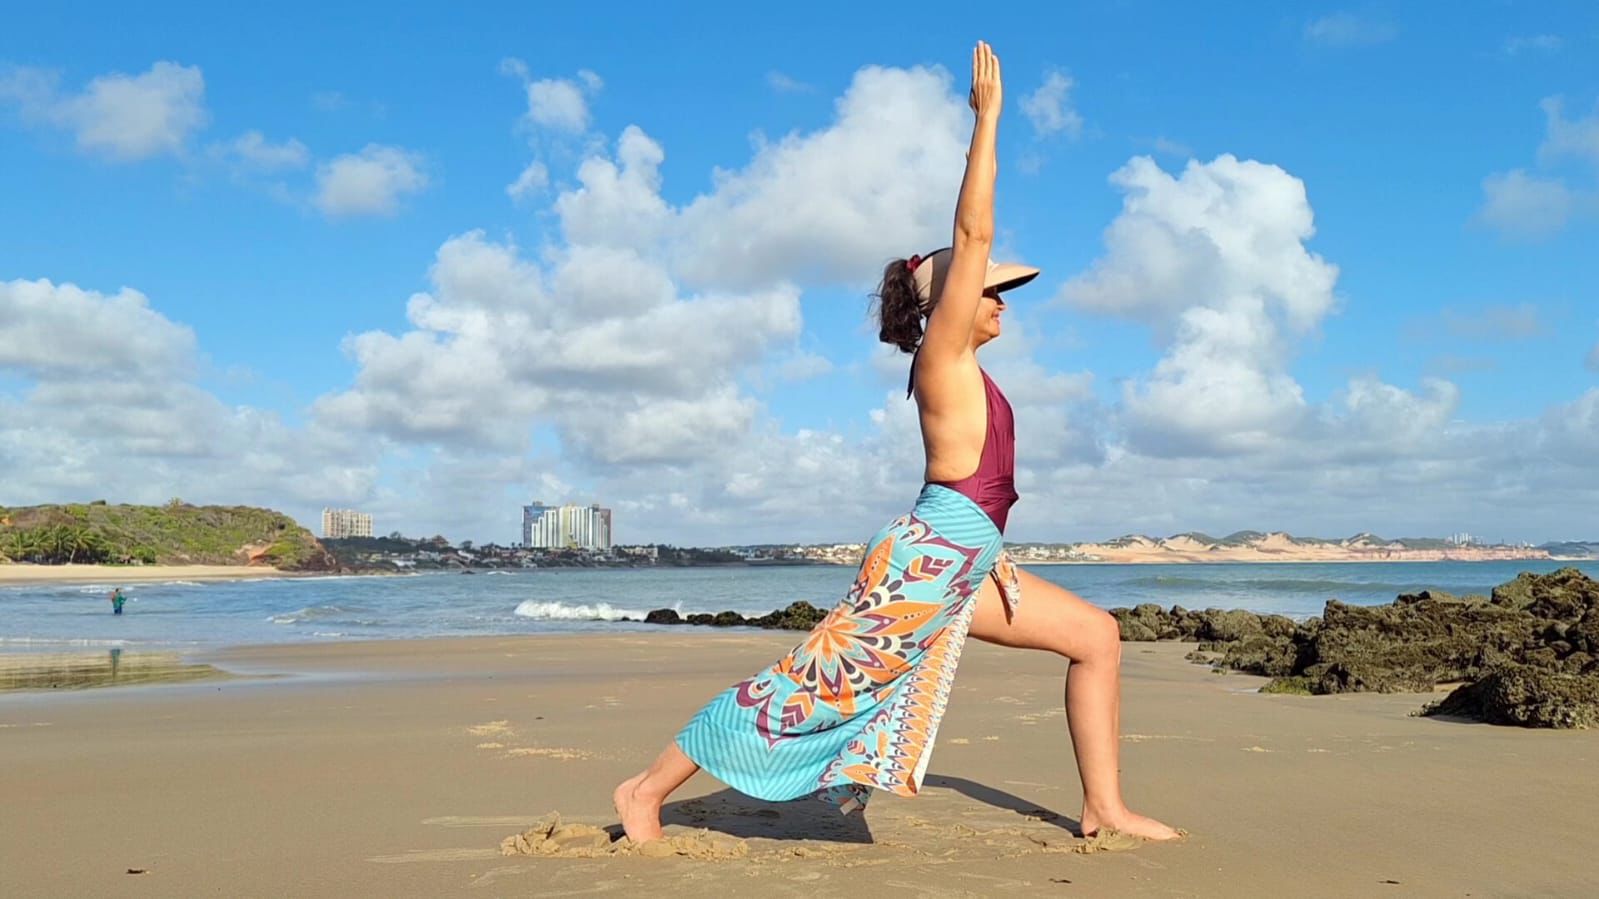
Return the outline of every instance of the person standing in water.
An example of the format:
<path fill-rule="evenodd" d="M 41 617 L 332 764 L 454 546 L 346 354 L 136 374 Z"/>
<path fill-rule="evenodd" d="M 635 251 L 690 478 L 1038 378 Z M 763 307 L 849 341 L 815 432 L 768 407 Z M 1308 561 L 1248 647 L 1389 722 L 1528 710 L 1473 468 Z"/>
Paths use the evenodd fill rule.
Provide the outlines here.
<path fill-rule="evenodd" d="M 121 588 L 117 587 L 109 594 L 109 598 L 112 604 L 114 615 L 122 615 L 124 605 L 126 598 Z"/>
<path fill-rule="evenodd" d="M 1116 620 L 1077 596 L 1014 566 L 1003 551 L 1002 532 L 1015 494 L 1013 410 L 978 362 L 977 350 L 1000 335 L 1005 291 L 1036 278 L 1037 268 L 992 262 L 995 149 L 1003 94 L 999 60 L 985 42 L 973 50 L 970 102 L 975 122 L 955 215 L 952 246 L 888 264 L 877 293 L 881 339 L 912 354 L 910 392 L 916 399 L 925 451 L 924 486 L 913 509 L 874 536 L 849 594 L 800 644 L 775 664 L 718 695 L 696 714 L 648 768 L 617 786 L 612 797 L 627 836 L 638 843 L 661 837 L 660 812 L 664 800 L 700 768 L 747 795 L 776 802 L 814 793 L 848 812 L 863 808 L 873 788 L 913 797 L 920 789 L 966 636 L 1005 646 L 1051 651 L 1069 660 L 1064 702 L 1083 791 L 1081 830 L 1086 837 L 1106 827 L 1157 841 L 1178 836 L 1172 827 L 1130 811 L 1122 799 L 1118 770 L 1120 637 Z"/>

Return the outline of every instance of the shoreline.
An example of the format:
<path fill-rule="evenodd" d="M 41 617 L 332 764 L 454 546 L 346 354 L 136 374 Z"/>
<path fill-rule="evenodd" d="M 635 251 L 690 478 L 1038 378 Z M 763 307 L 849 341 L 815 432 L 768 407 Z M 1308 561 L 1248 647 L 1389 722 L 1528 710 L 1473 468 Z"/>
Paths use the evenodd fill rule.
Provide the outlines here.
<path fill-rule="evenodd" d="M 36 584 L 109 584 L 183 580 L 200 582 L 302 577 L 319 573 L 285 571 L 270 567 L 217 565 L 170 565 L 114 566 L 79 564 L 55 565 L 38 565 L 18 563 L 0 564 L 0 586 L 14 586 Z"/>
<path fill-rule="evenodd" d="M 480 567 L 414 570 L 288 571 L 269 567 L 222 565 L 163 565 L 123 566 L 79 564 L 41 565 L 22 563 L 0 563 L 0 587 L 46 584 L 66 585 L 143 583 L 165 581 L 216 582 L 250 580 L 329 577 L 401 577 L 431 574 L 553 572 L 611 570 L 668 570 L 706 568 L 776 568 L 809 567 L 852 568 L 860 563 L 808 561 L 778 564 L 720 563 L 650 567 L 620 565 L 560 566 L 529 568 Z M 1177 557 L 1165 558 L 1142 555 L 1121 559 L 1065 560 L 1015 559 L 1020 566 L 1215 565 L 1437 563 L 1547 562 L 1552 563 L 1596 562 L 1599 557 L 1520 556 L 1475 558 L 1373 557 L 1208 558 Z"/>

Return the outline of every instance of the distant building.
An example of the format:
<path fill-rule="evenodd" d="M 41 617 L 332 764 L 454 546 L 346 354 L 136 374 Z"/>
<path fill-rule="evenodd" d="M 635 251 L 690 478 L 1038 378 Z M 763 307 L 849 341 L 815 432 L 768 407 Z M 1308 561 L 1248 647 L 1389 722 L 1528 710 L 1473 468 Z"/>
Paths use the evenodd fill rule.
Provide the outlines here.
<path fill-rule="evenodd" d="M 373 537 L 373 520 L 371 515 L 352 510 L 324 508 L 322 512 L 322 537 L 328 539 L 340 539 L 352 537 Z"/>
<path fill-rule="evenodd" d="M 577 549 L 608 551 L 611 547 L 611 510 L 598 505 L 582 506 L 575 504 L 552 506 L 534 502 L 523 507 L 523 545 L 528 548 Z"/>

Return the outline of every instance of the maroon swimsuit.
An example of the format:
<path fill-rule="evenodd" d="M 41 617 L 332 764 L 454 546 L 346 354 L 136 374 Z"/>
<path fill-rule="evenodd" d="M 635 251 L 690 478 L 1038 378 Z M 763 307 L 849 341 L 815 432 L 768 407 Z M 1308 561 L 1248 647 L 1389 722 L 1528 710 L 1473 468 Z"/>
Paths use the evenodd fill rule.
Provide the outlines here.
<path fill-rule="evenodd" d="M 980 369 L 984 381 L 987 416 L 987 429 L 978 467 L 972 475 L 956 481 L 932 481 L 928 482 L 949 488 L 969 498 L 984 510 L 1000 532 L 1004 531 L 1010 508 L 1019 498 L 1014 488 L 1014 422 L 1012 409 L 1001 390 L 987 374 Z M 912 385 L 908 384 L 908 397 L 912 391 Z"/>

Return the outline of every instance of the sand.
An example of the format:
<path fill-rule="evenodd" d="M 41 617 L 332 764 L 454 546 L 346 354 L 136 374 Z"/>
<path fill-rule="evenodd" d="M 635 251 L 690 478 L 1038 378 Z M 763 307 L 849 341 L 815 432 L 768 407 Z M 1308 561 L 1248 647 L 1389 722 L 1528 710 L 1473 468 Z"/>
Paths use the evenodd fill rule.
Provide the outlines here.
<path fill-rule="evenodd" d="M 0 586 L 46 583 L 78 584 L 83 583 L 104 583 L 108 584 L 159 581 L 209 581 L 288 576 L 285 572 L 266 566 L 189 565 L 112 566 L 79 564 L 57 565 L 7 564 L 0 564 Z"/>
<path fill-rule="evenodd" d="M 1186 645 L 1126 646 L 1123 770 L 1133 805 L 1192 832 L 1180 845 L 1144 845 L 1110 836 L 1087 842 L 1072 834 L 1080 799 L 1060 705 L 1062 664 L 1051 657 L 970 644 L 921 797 L 876 796 L 864 816 L 841 817 L 817 801 L 774 804 L 747 799 L 700 774 L 666 807 L 667 841 L 643 848 L 612 841 L 611 786 L 643 765 L 706 698 L 791 646 L 795 634 L 674 632 L 662 634 L 458 639 L 236 649 L 200 659 L 237 676 L 175 685 L 0 694 L 0 762 L 5 798 L 0 817 L 0 895 L 436 896 L 441 895 L 906 895 L 1419 896 L 1584 895 L 1599 889 L 1599 838 L 1590 822 L 1599 802 L 1599 732 L 1529 731 L 1411 717 L 1416 695 L 1272 696 L 1251 693 L 1261 679 L 1212 673 L 1182 660 Z"/>

